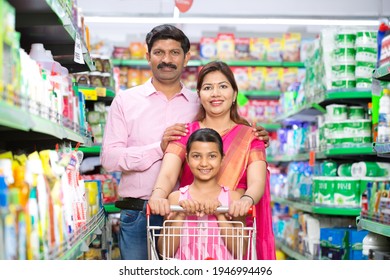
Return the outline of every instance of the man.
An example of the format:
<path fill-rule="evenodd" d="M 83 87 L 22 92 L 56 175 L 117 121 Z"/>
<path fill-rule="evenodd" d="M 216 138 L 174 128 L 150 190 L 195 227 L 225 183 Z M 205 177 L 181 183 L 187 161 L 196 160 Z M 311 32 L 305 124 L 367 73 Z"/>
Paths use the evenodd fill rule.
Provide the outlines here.
<path fill-rule="evenodd" d="M 148 258 L 146 232 L 146 222 L 145 209 L 160 168 L 163 154 L 170 140 L 176 140 L 187 132 L 184 124 L 194 120 L 199 108 L 199 101 L 197 95 L 185 87 L 180 81 L 181 75 L 190 58 L 190 42 L 186 35 L 179 29 L 171 25 L 161 25 L 152 29 L 146 36 L 147 51 L 146 56 L 152 71 L 152 77 L 144 84 L 128 89 L 117 94 L 112 103 L 105 128 L 101 158 L 102 165 L 108 172 L 121 170 L 122 174 L 118 189 L 118 193 L 122 200 L 117 202 L 117 207 L 121 208 L 120 219 L 119 247 L 122 259 L 142 260 Z M 150 218 L 151 225 L 161 225 L 164 217 L 153 214 Z M 268 133 L 259 127 L 257 133 L 268 141 Z"/>

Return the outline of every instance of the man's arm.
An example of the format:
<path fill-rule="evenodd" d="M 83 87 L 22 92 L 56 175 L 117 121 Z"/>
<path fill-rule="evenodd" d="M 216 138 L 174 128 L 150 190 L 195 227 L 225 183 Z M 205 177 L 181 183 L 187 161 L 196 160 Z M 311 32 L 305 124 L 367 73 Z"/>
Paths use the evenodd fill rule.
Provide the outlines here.
<path fill-rule="evenodd" d="M 153 143 L 149 145 L 133 147 L 127 147 L 128 135 L 129 128 L 127 126 L 126 119 L 125 119 L 120 96 L 117 96 L 113 101 L 109 112 L 107 122 L 105 127 L 103 143 L 102 145 L 101 160 L 102 166 L 108 171 L 143 171 L 147 169 L 155 162 L 159 160 L 164 156 L 160 146 L 160 142 Z"/>

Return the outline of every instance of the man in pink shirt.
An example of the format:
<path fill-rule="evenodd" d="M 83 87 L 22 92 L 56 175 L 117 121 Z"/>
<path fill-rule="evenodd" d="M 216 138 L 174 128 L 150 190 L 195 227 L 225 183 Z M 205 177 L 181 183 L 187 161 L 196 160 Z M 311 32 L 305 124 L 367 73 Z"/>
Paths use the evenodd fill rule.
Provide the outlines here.
<path fill-rule="evenodd" d="M 118 189 L 118 193 L 122 200 L 117 202 L 116 206 L 121 208 L 120 219 L 119 247 L 122 259 L 142 260 L 148 258 L 146 234 L 146 225 L 145 208 L 160 169 L 163 154 L 169 141 L 176 140 L 181 136 L 186 134 L 185 124 L 194 120 L 200 105 L 197 94 L 186 88 L 180 81 L 181 75 L 190 58 L 190 41 L 182 31 L 174 26 L 165 24 L 153 28 L 146 36 L 147 51 L 146 56 L 152 71 L 152 77 L 144 84 L 128 89 L 117 94 L 111 105 L 105 129 L 101 157 L 101 163 L 107 172 L 121 171 L 122 174 Z M 151 225 L 161 225 L 164 217 L 157 215 L 151 215 Z M 268 133 L 264 130 L 258 128 L 260 135 L 268 141 Z"/>

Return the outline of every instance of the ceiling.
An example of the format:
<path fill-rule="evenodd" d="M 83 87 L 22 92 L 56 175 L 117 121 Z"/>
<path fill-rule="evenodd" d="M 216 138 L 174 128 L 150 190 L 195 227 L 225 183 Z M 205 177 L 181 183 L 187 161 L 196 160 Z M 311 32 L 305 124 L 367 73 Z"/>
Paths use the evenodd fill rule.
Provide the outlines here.
<path fill-rule="evenodd" d="M 262 0 L 193 0 L 192 6 L 188 12 L 180 14 L 179 17 L 201 17 L 212 18 L 225 17 L 244 18 L 284 17 L 295 18 L 299 17 L 310 18 L 374 19 L 390 16 L 390 0 L 328 0 L 324 1 L 302 0 L 280 0 L 276 1 Z M 88 17 L 95 16 L 126 17 L 149 17 L 159 18 L 163 17 L 172 18 L 175 6 L 174 0 L 113 0 L 107 1 L 85 0 L 77 0 L 78 5 L 82 10 L 89 28 L 92 43 L 103 40 L 107 45 L 127 45 L 132 41 L 143 41 L 145 36 L 156 24 L 152 23 L 137 24 L 133 23 L 96 23 L 88 22 Z M 179 26 L 189 37 L 191 41 L 199 41 L 200 37 L 207 35 L 213 35 L 222 31 L 232 31 L 243 36 L 250 36 L 255 33 L 257 36 L 277 34 L 290 31 L 297 31 L 307 36 L 315 36 L 323 26 L 307 26 L 236 24 L 183 24 Z"/>

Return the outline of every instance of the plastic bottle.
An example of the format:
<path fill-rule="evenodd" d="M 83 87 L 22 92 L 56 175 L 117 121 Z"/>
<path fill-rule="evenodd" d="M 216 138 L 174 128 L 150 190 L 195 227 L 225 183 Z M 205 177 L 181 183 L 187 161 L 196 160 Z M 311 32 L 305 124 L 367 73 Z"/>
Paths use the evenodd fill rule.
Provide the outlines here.
<path fill-rule="evenodd" d="M 386 23 L 382 22 L 379 27 L 378 29 L 377 38 L 377 67 L 381 66 L 380 65 L 380 64 L 381 56 L 380 58 L 381 53 L 382 41 L 385 36 L 386 32 L 389 30 L 389 26 Z"/>
<path fill-rule="evenodd" d="M 39 237 L 38 222 L 39 218 L 38 209 L 38 205 L 36 189 L 34 186 L 30 191 L 30 195 L 28 203 L 28 209 L 27 232 L 27 259 L 32 260 L 37 260 L 40 258 L 39 253 Z"/>
<path fill-rule="evenodd" d="M 383 89 L 383 94 L 379 101 L 379 110 L 378 131 L 377 142 L 383 143 L 385 142 L 389 142 L 390 138 L 390 90 L 388 89 Z"/>
<path fill-rule="evenodd" d="M 5 217 L 8 206 L 7 192 L 8 192 L 7 186 L 5 182 L 5 177 L 2 175 L 0 175 L 0 259 L 5 259 L 5 242 L 4 238 L 5 232 Z"/>

